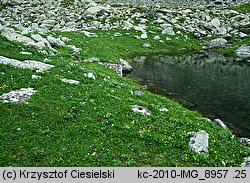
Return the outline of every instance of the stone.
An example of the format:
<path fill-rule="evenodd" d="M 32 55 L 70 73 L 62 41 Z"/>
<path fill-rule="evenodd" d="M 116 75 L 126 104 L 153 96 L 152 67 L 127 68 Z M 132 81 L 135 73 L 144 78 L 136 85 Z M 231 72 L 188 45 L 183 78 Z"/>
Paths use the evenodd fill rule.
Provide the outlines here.
<path fill-rule="evenodd" d="M 54 67 L 54 66 L 49 64 L 45 64 L 45 63 L 32 60 L 19 61 L 14 59 L 10 59 L 2 56 L 0 56 L 0 63 L 3 64 L 7 65 L 11 65 L 15 67 L 26 69 L 36 70 L 36 72 L 43 72 L 48 70 Z"/>
<path fill-rule="evenodd" d="M 156 36 L 152 39 L 156 40 L 160 40 L 161 39 L 160 36 L 156 35 L 158 36 Z"/>
<path fill-rule="evenodd" d="M 43 77 L 36 75 L 32 75 L 32 79 L 39 79 Z"/>
<path fill-rule="evenodd" d="M 225 47 L 225 45 L 227 42 L 228 41 L 222 38 L 216 38 L 218 39 L 214 39 L 210 41 L 207 45 L 208 50 L 209 49 L 216 48 L 221 48 Z"/>
<path fill-rule="evenodd" d="M 163 35 L 169 35 L 174 36 L 175 34 L 175 33 L 172 27 L 166 27 L 162 32 Z"/>
<path fill-rule="evenodd" d="M 246 146 L 250 146 L 250 139 L 248 138 L 240 138 L 240 142 L 243 144 L 248 145 Z"/>
<path fill-rule="evenodd" d="M 207 132 L 203 130 L 199 130 L 197 133 L 193 132 L 189 133 L 193 136 L 190 139 L 189 145 L 189 149 L 190 151 L 194 151 L 198 153 L 199 154 L 206 153 L 204 154 L 208 153 L 209 148 L 208 141 L 209 136 Z"/>
<path fill-rule="evenodd" d="M 148 37 L 146 33 L 142 33 L 144 34 L 141 34 L 140 38 L 143 39 L 147 39 Z"/>
<path fill-rule="evenodd" d="M 92 73 L 84 73 L 84 76 L 95 80 L 96 78 L 94 74 Z"/>
<path fill-rule="evenodd" d="M 170 111 L 166 108 L 160 108 L 159 110 L 162 112 L 167 112 Z"/>
<path fill-rule="evenodd" d="M 225 129 L 227 129 L 227 126 L 219 119 L 214 119 L 213 121 L 220 126 Z"/>
<path fill-rule="evenodd" d="M 151 115 L 151 112 L 146 108 L 142 106 L 134 105 L 131 106 L 133 111 L 136 112 L 138 112 L 144 115 Z"/>
<path fill-rule="evenodd" d="M 144 95 L 144 92 L 140 91 L 132 91 L 131 93 L 134 95 Z"/>
<path fill-rule="evenodd" d="M 152 45 L 148 43 L 144 43 L 143 46 L 143 47 L 150 48 L 151 46 Z"/>
<path fill-rule="evenodd" d="M 11 32 L 4 30 L 1 35 L 6 38 L 10 41 L 21 43 L 27 45 L 35 45 L 35 41 L 32 39 L 28 37 L 22 35 L 15 32 Z"/>
<path fill-rule="evenodd" d="M 81 49 L 76 47 L 73 45 L 67 45 L 65 46 L 72 50 L 74 55 L 78 55 L 82 52 L 80 52 Z"/>
<path fill-rule="evenodd" d="M 79 81 L 71 79 L 63 78 L 61 78 L 61 81 L 66 83 L 79 85 L 81 83 Z"/>
<path fill-rule="evenodd" d="M 44 20 L 43 22 L 42 20 L 41 27 L 43 27 L 50 30 L 51 29 L 55 26 L 56 22 L 56 20 Z"/>
<path fill-rule="evenodd" d="M 7 3 L 11 5 L 16 6 L 21 4 L 26 0 L 8 0 Z"/>
<path fill-rule="evenodd" d="M 118 61 L 118 66 L 119 64 L 122 68 L 122 73 L 128 73 L 132 72 L 132 68 L 133 70 L 132 66 L 128 63 L 129 62 L 120 58 Z"/>
<path fill-rule="evenodd" d="M 82 31 L 82 33 L 86 36 L 90 38 L 97 37 L 97 34 L 96 33 L 92 33 L 87 31 Z"/>
<path fill-rule="evenodd" d="M 19 52 L 19 54 L 24 55 L 32 55 L 32 53 L 28 52 Z"/>
<path fill-rule="evenodd" d="M 118 64 L 107 64 L 107 67 L 115 71 L 119 76 L 123 76 L 122 71 L 122 66 Z"/>
<path fill-rule="evenodd" d="M 25 102 L 37 91 L 33 88 L 21 88 L 21 89 L 9 92 L 9 93 L 2 94 L 0 97 L 0 101 L 4 103 L 8 103 L 21 102 Z"/>
<path fill-rule="evenodd" d="M 62 42 L 60 38 L 55 38 L 51 36 L 49 36 L 48 35 L 47 40 L 51 45 L 52 47 L 55 46 L 65 46 L 65 43 L 63 41 Z"/>
<path fill-rule="evenodd" d="M 250 167 L 250 156 L 245 158 L 244 157 L 244 161 L 241 165 L 241 167 Z"/>
<path fill-rule="evenodd" d="M 238 48 L 235 52 L 235 53 L 238 57 L 242 59 L 249 58 L 250 58 L 250 46 L 245 44 L 244 44 Z"/>
<path fill-rule="evenodd" d="M 100 62 L 100 59 L 95 57 L 91 57 L 93 58 L 89 58 L 82 60 L 85 62 Z"/>

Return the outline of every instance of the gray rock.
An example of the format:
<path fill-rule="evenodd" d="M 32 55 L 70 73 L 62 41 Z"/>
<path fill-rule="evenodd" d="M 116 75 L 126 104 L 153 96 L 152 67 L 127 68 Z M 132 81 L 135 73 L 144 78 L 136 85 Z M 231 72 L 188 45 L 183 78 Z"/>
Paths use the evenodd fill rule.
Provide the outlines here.
<path fill-rule="evenodd" d="M 32 55 L 32 53 L 28 52 L 19 52 L 19 54 L 24 55 Z"/>
<path fill-rule="evenodd" d="M 245 44 L 243 45 L 236 50 L 235 53 L 238 57 L 242 59 L 249 58 L 250 58 L 250 46 Z"/>
<path fill-rule="evenodd" d="M 22 4 L 25 0 L 8 0 L 8 4 L 15 6 L 18 5 Z"/>
<path fill-rule="evenodd" d="M 99 58 L 91 57 L 93 58 L 89 58 L 82 60 L 85 62 L 100 62 L 100 59 Z"/>
<path fill-rule="evenodd" d="M 173 29 L 173 27 L 166 27 L 162 32 L 163 35 L 173 35 L 171 36 L 175 35 L 175 33 Z"/>
<path fill-rule="evenodd" d="M 250 146 L 250 139 L 246 138 L 240 138 L 240 142 L 243 144 Z"/>
<path fill-rule="evenodd" d="M 216 48 L 221 48 L 225 47 L 225 45 L 227 42 L 228 41 L 222 38 L 216 38 L 218 39 L 214 39 L 210 41 L 207 45 L 208 50 L 209 49 Z"/>
<path fill-rule="evenodd" d="M 0 101 L 4 103 L 9 103 L 20 102 L 24 102 L 28 100 L 36 91 L 34 88 L 21 88 L 21 89 L 9 92 L 10 93 L 6 93 L 0 96 Z"/>
<path fill-rule="evenodd" d="M 146 108 L 142 106 L 134 105 L 131 106 L 133 111 L 136 112 L 138 112 L 144 115 L 151 115 L 151 112 Z"/>
<path fill-rule="evenodd" d="M 95 80 L 96 78 L 94 74 L 89 72 L 90 73 L 84 73 L 84 76 Z"/>
<path fill-rule="evenodd" d="M 213 121 L 220 126 L 225 129 L 227 129 L 227 126 L 219 119 L 214 119 Z"/>
<path fill-rule="evenodd" d="M 115 71 L 118 75 L 123 76 L 122 71 L 122 66 L 118 64 L 107 64 L 107 67 Z"/>
<path fill-rule="evenodd" d="M 148 37 L 146 33 L 142 33 L 144 34 L 141 34 L 140 38 L 143 39 L 147 39 Z"/>
<path fill-rule="evenodd" d="M 118 61 L 118 66 L 119 64 L 122 68 L 122 72 L 125 73 L 130 73 L 131 72 L 133 68 L 132 67 L 126 60 L 120 59 Z"/>
<path fill-rule="evenodd" d="M 152 39 L 156 40 L 160 40 L 161 39 L 160 36 L 156 35 L 158 36 L 156 36 Z"/>
<path fill-rule="evenodd" d="M 131 93 L 134 95 L 144 95 L 144 92 L 140 91 L 132 91 Z"/>
<path fill-rule="evenodd" d="M 144 43 L 143 46 L 143 47 L 150 48 L 151 46 L 152 45 L 148 43 Z"/>
<path fill-rule="evenodd" d="M 73 51 L 74 53 L 72 54 L 76 55 L 79 55 L 80 54 L 80 50 L 82 49 L 76 47 L 73 45 L 66 45 L 66 47 L 67 47 Z"/>
<path fill-rule="evenodd" d="M 14 59 L 10 59 L 2 56 L 0 56 L 0 64 L 11 65 L 15 67 L 26 69 L 29 69 L 36 70 L 36 72 L 43 72 L 48 70 L 54 67 L 53 65 L 47 64 L 40 62 L 31 60 L 19 61 Z"/>
<path fill-rule="evenodd" d="M 96 37 L 97 37 L 96 33 L 92 33 L 87 31 L 82 31 L 82 33 L 86 36 L 91 38 Z"/>
<path fill-rule="evenodd" d="M 160 108 L 159 110 L 162 112 L 167 112 L 170 111 L 166 108 Z"/>
<path fill-rule="evenodd" d="M 200 154 L 203 153 L 208 153 L 209 148 L 208 141 L 209 136 L 207 132 L 203 130 L 198 130 L 200 131 L 196 133 L 194 132 L 190 133 L 192 134 L 192 137 L 190 139 L 189 146 L 189 150 L 194 151 Z"/>
<path fill-rule="evenodd" d="M 32 79 L 39 79 L 43 77 L 36 75 L 32 75 Z"/>
<path fill-rule="evenodd" d="M 245 158 L 244 157 L 244 161 L 241 165 L 241 167 L 250 167 L 250 156 Z"/>
<path fill-rule="evenodd" d="M 49 36 L 48 35 L 47 40 L 51 45 L 52 47 L 55 46 L 65 46 L 65 43 L 63 41 L 62 42 L 60 38 L 55 38 L 51 36 Z"/>
<path fill-rule="evenodd" d="M 61 81 L 66 83 L 79 85 L 81 83 L 79 81 L 71 79 L 63 78 L 61 78 Z"/>

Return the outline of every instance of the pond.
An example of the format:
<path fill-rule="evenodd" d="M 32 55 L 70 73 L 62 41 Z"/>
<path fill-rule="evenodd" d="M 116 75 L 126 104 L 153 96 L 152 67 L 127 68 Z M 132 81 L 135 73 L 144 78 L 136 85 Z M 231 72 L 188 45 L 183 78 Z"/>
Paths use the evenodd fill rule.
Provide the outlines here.
<path fill-rule="evenodd" d="M 139 56 L 132 59 L 131 64 L 134 68 L 132 73 L 128 77 L 135 79 L 141 84 L 147 86 L 150 91 L 167 96 L 181 103 L 187 108 L 198 111 L 208 118 L 213 119 L 219 118 L 231 129 L 232 129 L 237 136 L 250 138 L 250 63 L 237 61 L 233 58 L 224 56 L 223 54 L 215 53 L 200 53 L 202 54 L 179 56 Z"/>

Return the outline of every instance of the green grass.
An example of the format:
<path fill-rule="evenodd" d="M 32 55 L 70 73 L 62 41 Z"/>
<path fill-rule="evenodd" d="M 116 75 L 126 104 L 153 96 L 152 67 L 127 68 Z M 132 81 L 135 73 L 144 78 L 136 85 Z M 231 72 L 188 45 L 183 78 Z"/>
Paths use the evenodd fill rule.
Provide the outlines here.
<path fill-rule="evenodd" d="M 62 0 L 61 3 L 63 7 L 67 7 L 73 4 L 74 2 L 74 0 Z"/>
<path fill-rule="evenodd" d="M 0 11 L 4 9 L 6 6 L 6 4 L 4 4 L 0 3 Z"/>
<path fill-rule="evenodd" d="M 32 96 L 28 104 L 0 104 L 0 166 L 223 166 L 222 160 L 226 163 L 226 166 L 239 166 L 243 162 L 243 157 L 249 156 L 250 150 L 240 144 L 237 138 L 232 138 L 232 133 L 202 119 L 200 114 L 186 109 L 180 105 L 164 97 L 156 95 L 147 91 L 127 78 L 118 77 L 114 72 L 97 63 L 85 63 L 80 60 L 90 57 L 98 57 L 102 62 L 115 62 L 118 58 L 126 58 L 134 54 L 152 53 L 184 54 L 184 53 L 191 53 L 200 49 L 198 42 L 190 34 L 186 40 L 183 35 L 164 43 L 150 39 L 152 41 L 138 40 L 133 37 L 141 34 L 134 31 L 93 31 L 97 33 L 97 38 L 87 38 L 82 33 L 55 33 L 55 36 L 62 35 L 73 40 L 67 44 L 73 44 L 82 49 L 81 56 L 71 56 L 71 51 L 64 47 L 57 48 L 62 53 L 50 58 L 55 67 L 49 71 L 40 74 L 43 78 L 38 80 L 31 80 L 31 74 L 38 74 L 33 71 L 14 68 L 10 66 L 0 65 L 0 94 L 24 87 L 33 87 L 37 89 L 37 93 Z M 12 43 L 0 36 L 0 55 L 25 61 L 25 59 L 43 60 L 45 56 L 28 47 Z M 209 134 L 209 152 L 206 156 L 189 152 L 188 145 L 190 138 L 187 133 L 192 131 L 206 130 Z M 131 105 L 135 104 L 142 105 L 150 109 L 152 114 L 151 116 L 144 116 L 131 110 Z M 61 82 L 60 78 L 79 79 L 80 85 L 72 85 Z M 85 72 L 93 72 L 97 78 L 94 80 L 83 76 Z M 131 91 L 142 90 L 146 93 L 141 96 L 131 95 Z M 20 51 L 28 51 L 34 54 L 31 57 L 18 54 Z M 142 43 L 149 42 L 153 48 L 142 48 Z M 160 112 L 158 108 L 165 107 L 169 109 L 169 113 Z M 116 32 L 121 32 L 123 35 L 122 37 L 111 37 Z M 149 34 L 150 38 L 156 34 Z M 143 129 L 143 134 L 138 132 Z"/>
<path fill-rule="evenodd" d="M 230 8 L 230 9 L 244 13 L 250 13 L 250 3 L 248 3 L 243 5 L 242 5 Z"/>

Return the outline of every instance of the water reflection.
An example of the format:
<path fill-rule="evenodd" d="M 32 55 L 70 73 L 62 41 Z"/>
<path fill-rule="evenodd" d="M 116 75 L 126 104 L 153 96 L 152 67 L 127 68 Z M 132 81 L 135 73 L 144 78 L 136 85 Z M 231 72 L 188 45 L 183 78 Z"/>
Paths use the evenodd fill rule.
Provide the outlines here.
<path fill-rule="evenodd" d="M 147 84 L 150 90 L 157 93 L 174 97 L 183 102 L 186 106 L 199 111 L 209 118 L 219 118 L 224 121 L 229 127 L 234 128 L 235 133 L 238 135 L 250 138 L 250 64 L 238 62 L 233 59 L 217 53 L 211 53 L 208 55 L 200 54 L 189 56 L 147 56 L 137 57 L 133 59 L 132 64 L 135 70 L 128 76 L 138 80 L 143 84 Z"/>

